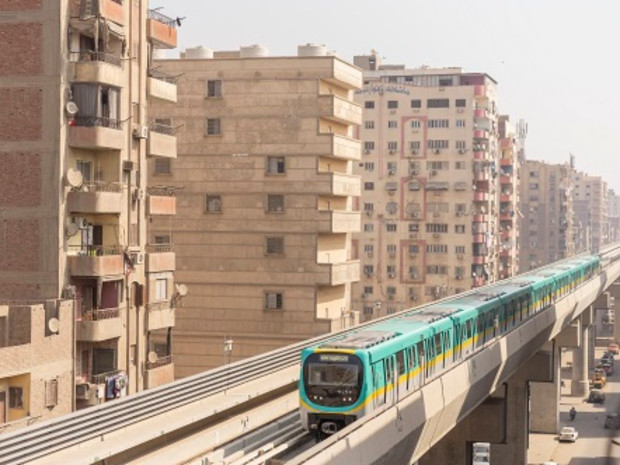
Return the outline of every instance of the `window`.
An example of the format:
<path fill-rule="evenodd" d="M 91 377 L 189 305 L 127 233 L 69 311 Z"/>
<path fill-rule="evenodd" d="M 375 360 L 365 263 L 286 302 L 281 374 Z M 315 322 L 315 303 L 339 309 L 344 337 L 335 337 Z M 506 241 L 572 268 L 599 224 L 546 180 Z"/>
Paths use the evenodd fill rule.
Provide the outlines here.
<path fill-rule="evenodd" d="M 448 253 L 448 246 L 443 244 L 428 244 L 426 247 L 426 252 L 430 254 L 444 254 Z"/>
<path fill-rule="evenodd" d="M 374 204 L 370 203 L 364 203 L 364 211 L 367 213 L 372 213 L 374 209 Z"/>
<path fill-rule="evenodd" d="M 398 126 L 397 121 L 393 120 L 389 120 L 391 121 L 388 121 L 388 128 L 397 128 Z"/>
<path fill-rule="evenodd" d="M 221 134 L 221 130 L 220 119 L 218 118 L 207 118 L 206 121 L 206 135 L 219 135 Z"/>
<path fill-rule="evenodd" d="M 455 253 L 460 254 L 464 254 L 465 252 L 465 246 L 455 246 Z"/>
<path fill-rule="evenodd" d="M 167 294 L 168 280 L 166 279 L 156 279 L 155 282 L 155 300 L 158 301 L 162 301 L 167 299 Z"/>
<path fill-rule="evenodd" d="M 374 272 L 374 268 L 373 265 L 364 265 L 363 270 L 364 274 L 367 276 L 372 276 Z"/>
<path fill-rule="evenodd" d="M 426 232 L 435 233 L 447 233 L 448 231 L 448 225 L 446 224 L 441 224 L 427 223 L 426 226 Z"/>
<path fill-rule="evenodd" d="M 374 227 L 372 223 L 366 223 L 368 224 L 364 224 L 364 232 L 372 232 L 374 231 Z"/>
<path fill-rule="evenodd" d="M 374 121 L 366 121 L 365 124 L 365 129 L 374 129 L 375 126 Z"/>
<path fill-rule="evenodd" d="M 456 149 L 458 149 L 462 150 L 466 149 L 466 141 L 458 140 L 457 140 L 455 145 Z"/>
<path fill-rule="evenodd" d="M 455 102 L 455 106 L 458 108 L 462 108 L 466 107 L 466 100 L 464 99 L 456 99 Z"/>
<path fill-rule="evenodd" d="M 265 292 L 265 309 L 270 310 L 283 310 L 283 294 L 276 292 Z"/>
<path fill-rule="evenodd" d="M 367 253 L 372 253 L 374 251 L 374 247 L 373 244 L 365 244 L 364 247 L 364 251 Z"/>
<path fill-rule="evenodd" d="M 222 210 L 222 201 L 220 195 L 213 195 L 207 194 L 206 197 L 205 211 L 209 213 L 220 213 Z"/>
<path fill-rule="evenodd" d="M 374 171 L 374 163 L 372 162 L 365 162 L 364 165 L 364 169 L 367 171 Z"/>
<path fill-rule="evenodd" d="M 374 291 L 373 286 L 365 286 L 364 289 L 364 294 L 373 294 Z"/>
<path fill-rule="evenodd" d="M 218 98 L 222 96 L 221 89 L 222 81 L 220 80 L 207 80 L 206 85 L 206 96 L 209 98 Z"/>
<path fill-rule="evenodd" d="M 459 234 L 463 234 L 466 232 L 466 228 L 465 225 L 455 225 L 455 233 Z"/>
<path fill-rule="evenodd" d="M 445 149 L 449 148 L 449 141 L 447 140 L 428 140 L 427 143 L 427 148 L 430 149 Z"/>
<path fill-rule="evenodd" d="M 155 234 L 154 239 L 155 244 L 171 244 L 170 237 L 169 235 L 156 235 Z"/>
<path fill-rule="evenodd" d="M 156 157 L 155 162 L 154 175 L 167 175 L 171 174 L 171 159 L 167 158 Z"/>
<path fill-rule="evenodd" d="M 411 128 L 414 129 L 419 129 L 421 126 L 421 121 L 419 120 L 412 120 L 411 123 Z"/>
<path fill-rule="evenodd" d="M 266 237 L 266 254 L 271 255 L 283 255 L 284 251 L 284 238 L 280 236 L 278 237 Z"/>
<path fill-rule="evenodd" d="M 448 128 L 449 126 L 449 120 L 445 119 L 432 119 L 427 121 L 427 126 L 430 128 Z"/>
<path fill-rule="evenodd" d="M 391 232 L 396 232 L 397 230 L 397 224 L 393 223 L 390 223 L 386 224 L 386 231 Z"/>
<path fill-rule="evenodd" d="M 397 251 L 397 248 L 395 244 L 388 244 L 386 247 L 387 251 L 389 255 L 395 255 Z"/>
<path fill-rule="evenodd" d="M 364 108 L 367 109 L 374 109 L 375 107 L 375 102 L 373 101 L 365 101 Z"/>
<path fill-rule="evenodd" d="M 390 109 L 397 109 L 398 107 L 398 101 L 391 100 L 387 102 L 387 108 Z"/>
<path fill-rule="evenodd" d="M 395 174 L 397 170 L 397 163 L 395 162 L 388 162 L 387 165 L 387 167 L 389 174 Z"/>
<path fill-rule="evenodd" d="M 455 169 L 466 169 L 466 166 L 468 164 L 464 161 L 458 161 L 456 162 L 455 163 Z"/>
<path fill-rule="evenodd" d="M 463 119 L 459 119 L 457 120 L 456 121 L 456 127 L 462 128 L 466 127 L 466 121 Z"/>
<path fill-rule="evenodd" d="M 374 141 L 365 141 L 364 144 L 364 149 L 365 151 L 369 151 L 374 150 L 375 146 L 375 145 Z"/>
<path fill-rule="evenodd" d="M 364 185 L 364 190 L 365 190 L 369 191 L 374 190 L 374 182 L 365 182 Z"/>
<path fill-rule="evenodd" d="M 286 172 L 285 165 L 285 158 L 281 156 L 267 156 L 267 165 L 266 170 L 267 174 L 283 174 Z"/>
<path fill-rule="evenodd" d="M 443 265 L 428 265 L 426 268 L 426 273 L 430 275 L 431 274 L 447 274 L 447 266 Z"/>
<path fill-rule="evenodd" d="M 23 400 L 23 387 L 9 387 L 9 408 L 16 409 L 24 409 Z"/>
<path fill-rule="evenodd" d="M 449 99 L 428 99 L 427 102 L 427 108 L 449 108 Z"/>
<path fill-rule="evenodd" d="M 410 244 L 408 248 L 409 254 L 415 254 L 419 253 L 419 245 L 415 244 Z"/>
<path fill-rule="evenodd" d="M 408 228 L 409 232 L 418 232 L 419 230 L 419 224 L 417 223 L 409 223 L 409 227 Z"/>
<path fill-rule="evenodd" d="M 420 141 L 411 141 L 410 144 L 410 149 L 413 150 L 419 150 L 420 148 Z"/>
<path fill-rule="evenodd" d="M 396 273 L 396 267 L 393 265 L 387 265 L 386 267 L 386 271 L 388 275 L 388 276 L 395 275 Z"/>
<path fill-rule="evenodd" d="M 390 141 L 389 143 L 388 141 L 388 150 L 390 151 L 394 151 L 398 150 L 398 142 L 394 141 Z"/>
<path fill-rule="evenodd" d="M 90 161 L 78 160 L 76 162 L 76 169 L 82 174 L 83 180 L 84 182 L 88 182 L 92 180 L 92 162 Z"/>
<path fill-rule="evenodd" d="M 417 109 L 421 108 L 421 100 L 417 99 L 413 99 L 415 100 L 411 100 L 411 108 L 415 108 Z"/>
<path fill-rule="evenodd" d="M 280 194 L 267 194 L 267 212 L 284 212 L 284 195 Z"/>

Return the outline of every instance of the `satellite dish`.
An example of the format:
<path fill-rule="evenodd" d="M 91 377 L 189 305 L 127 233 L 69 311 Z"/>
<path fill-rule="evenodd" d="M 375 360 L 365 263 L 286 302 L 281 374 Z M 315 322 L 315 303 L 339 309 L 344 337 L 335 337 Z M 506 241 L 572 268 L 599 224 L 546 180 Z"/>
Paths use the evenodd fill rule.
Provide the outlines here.
<path fill-rule="evenodd" d="M 56 318 L 50 318 L 48 322 L 48 328 L 50 332 L 55 334 L 59 332 L 59 328 L 60 324 L 59 320 Z"/>
<path fill-rule="evenodd" d="M 71 168 L 66 172 L 66 181 L 68 185 L 76 189 L 81 187 L 83 183 L 83 176 L 81 172 L 75 169 Z"/>
<path fill-rule="evenodd" d="M 67 114 L 71 116 L 73 116 L 77 114 L 79 110 L 79 108 L 75 102 L 71 101 L 70 101 L 66 103 L 65 109 Z"/>
<path fill-rule="evenodd" d="M 66 233 L 67 237 L 72 237 L 76 235 L 79 231 L 79 229 L 78 225 L 74 223 L 71 223 L 67 225 L 66 229 Z"/>
<path fill-rule="evenodd" d="M 176 291 L 178 294 L 178 295 L 182 297 L 187 295 L 188 291 L 187 286 L 183 284 L 175 284 Z"/>
<path fill-rule="evenodd" d="M 154 351 L 150 351 L 147 356 L 147 358 L 150 363 L 154 363 L 157 362 L 158 358 L 159 358 L 156 352 Z"/>

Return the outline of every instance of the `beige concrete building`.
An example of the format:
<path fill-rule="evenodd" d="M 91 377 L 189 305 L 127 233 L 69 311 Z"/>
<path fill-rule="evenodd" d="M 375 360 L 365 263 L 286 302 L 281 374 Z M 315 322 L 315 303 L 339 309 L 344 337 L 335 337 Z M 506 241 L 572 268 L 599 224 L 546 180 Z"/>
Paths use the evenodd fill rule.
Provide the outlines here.
<path fill-rule="evenodd" d="M 587 250 L 595 252 L 608 242 L 607 233 L 607 183 L 600 177 L 590 176 L 585 173 L 579 172 L 574 172 L 573 177 L 574 187 L 573 198 L 575 213 L 575 222 L 577 226 L 578 250 Z"/>
<path fill-rule="evenodd" d="M 620 196 L 616 195 L 614 189 L 609 189 L 607 195 L 607 235 L 609 243 L 617 242 L 620 238 Z"/>
<path fill-rule="evenodd" d="M 354 324 L 357 317 L 350 311 L 351 283 L 359 279 L 359 262 L 351 257 L 351 234 L 359 230 L 360 214 L 354 210 L 353 198 L 360 194 L 360 179 L 352 174 L 352 163 L 360 159 L 360 143 L 354 137 L 354 129 L 361 121 L 362 108 L 353 101 L 353 91 L 361 86 L 361 70 L 326 52 L 323 46 L 301 46 L 297 57 L 268 57 L 266 48 L 252 45 L 233 52 L 215 52 L 205 48 L 189 49 L 180 60 L 157 61 L 158 70 L 183 75 L 178 83 L 179 105 L 158 104 L 152 108 L 156 118 L 167 118 L 178 128 L 178 159 L 152 166 L 150 184 L 177 187 L 178 213 L 173 223 L 160 219 L 153 222 L 152 241 L 174 244 L 177 260 L 177 279 L 188 285 L 190 292 L 177 317 L 174 349 L 177 378 L 220 365 L 226 361 L 246 357 Z"/>
<path fill-rule="evenodd" d="M 365 320 L 387 314 L 498 280 L 500 239 L 507 241 L 514 237 L 514 230 L 499 237 L 499 139 L 495 81 L 484 73 L 465 73 L 459 68 L 431 69 L 427 67 L 408 69 L 401 65 L 382 65 L 380 57 L 374 52 L 369 55 L 356 57 L 354 62 L 364 70 L 364 86 L 356 95 L 356 101 L 364 107 L 364 120 L 360 130 L 363 154 L 354 171 L 362 176 L 363 188 L 359 208 L 362 212 L 362 232 L 355 236 L 355 250 L 362 263 L 361 283 L 354 285 L 353 307 L 363 309 Z M 505 221 L 512 221 L 517 171 L 512 142 L 506 142 L 504 168 L 501 178 L 504 191 L 503 206 L 511 208 Z"/>
<path fill-rule="evenodd" d="M 163 339 L 174 324 L 174 310 L 170 303 L 173 293 L 174 254 L 147 247 L 147 215 L 174 213 L 174 204 L 167 196 L 147 195 L 147 156 L 174 157 L 174 136 L 168 146 L 156 144 L 156 137 L 149 138 L 147 98 L 175 100 L 175 85 L 147 75 L 152 48 L 176 46 L 175 21 L 147 10 L 147 1 L 107 0 L 7 0 L 0 2 L 0 99 L 4 111 L 0 115 L 0 225 L 0 304 L 7 304 L 0 313 L 0 357 L 0 422 L 18 419 L 29 421 L 58 414 L 158 385 L 172 379 L 169 345 L 155 345 L 154 334 Z M 45 383 L 55 381 L 56 405 L 48 404 Z M 14 411 L 16 388 L 21 388 L 22 415 Z M 66 300 L 75 304 L 72 311 L 67 309 Z"/>
<path fill-rule="evenodd" d="M 521 181 L 521 203 L 520 210 L 522 214 L 520 238 L 520 272 L 524 272 L 567 257 L 573 256 L 575 252 L 575 245 L 573 241 L 573 169 L 570 164 L 549 164 L 541 161 L 531 160 L 526 160 L 523 165 Z"/>

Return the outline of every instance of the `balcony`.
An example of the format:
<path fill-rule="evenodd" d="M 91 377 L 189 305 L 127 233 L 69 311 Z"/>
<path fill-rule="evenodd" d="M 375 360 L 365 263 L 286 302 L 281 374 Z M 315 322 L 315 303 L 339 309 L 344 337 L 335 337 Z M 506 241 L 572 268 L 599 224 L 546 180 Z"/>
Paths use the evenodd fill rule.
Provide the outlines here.
<path fill-rule="evenodd" d="M 361 181 L 359 176 L 336 173 L 320 173 L 318 176 L 321 181 L 329 181 L 329 185 L 324 182 L 318 185 L 315 192 L 319 194 L 324 194 L 340 196 L 359 196 L 361 193 Z"/>
<path fill-rule="evenodd" d="M 123 322 L 121 318 L 121 313 L 119 308 L 110 308 L 106 309 L 88 310 L 82 315 L 82 319 L 77 322 L 77 340 L 81 341 L 98 342 L 121 337 L 124 333 L 123 328 Z"/>
<path fill-rule="evenodd" d="M 318 97 L 319 107 L 319 115 L 324 118 L 334 121 L 341 124 L 351 125 L 360 125 L 362 121 L 362 109 L 360 105 L 352 101 L 333 95 L 322 95 Z"/>
<path fill-rule="evenodd" d="M 99 182 L 89 182 L 83 183 L 82 187 L 78 190 L 70 191 L 67 200 L 67 207 L 69 212 L 74 213 L 109 214 L 119 214 L 123 211 L 122 200 L 122 185 L 119 183 L 109 183 L 97 181 Z"/>
<path fill-rule="evenodd" d="M 363 86 L 362 76 L 358 69 L 348 63 L 335 59 L 331 60 L 332 65 L 333 77 L 329 78 L 325 78 L 326 81 L 331 82 L 340 87 L 344 87 L 350 89 L 359 89 Z"/>
<path fill-rule="evenodd" d="M 96 374 L 92 374 L 85 380 L 93 384 L 104 384 L 107 378 L 110 378 L 125 372 L 121 370 L 112 370 L 112 371 L 101 373 Z"/>
<path fill-rule="evenodd" d="M 477 97 L 481 96 L 485 96 L 485 91 L 486 93 L 485 86 L 483 85 L 477 85 L 475 86 L 474 87 L 474 96 L 478 96 Z"/>
<path fill-rule="evenodd" d="M 175 309 L 171 306 L 170 301 L 165 301 L 163 302 L 156 302 L 147 304 L 146 308 L 147 314 L 147 331 L 153 331 L 164 328 L 175 327 Z"/>
<path fill-rule="evenodd" d="M 173 188 L 159 187 L 151 187 L 146 189 L 148 193 L 147 200 L 147 215 L 176 215 L 176 199 Z"/>
<path fill-rule="evenodd" d="M 172 250 L 172 246 L 169 244 L 154 244 L 146 246 L 146 261 L 145 272 L 150 273 L 166 271 L 174 271 L 176 268 L 176 255 Z"/>
<path fill-rule="evenodd" d="M 125 11 L 123 5 L 123 0 L 100 0 L 96 1 L 81 0 L 69 2 L 70 8 L 70 18 L 79 18 L 80 16 L 93 18 L 100 17 L 114 22 L 123 25 L 125 24 Z"/>
<path fill-rule="evenodd" d="M 326 264 L 319 264 L 319 274 L 315 282 L 319 285 L 323 285 L 336 286 L 360 280 L 360 260 L 353 260 L 344 263 Z"/>
<path fill-rule="evenodd" d="M 510 185 L 514 182 L 512 182 L 512 177 L 508 175 L 501 175 L 500 178 L 500 184 L 509 185 Z"/>
<path fill-rule="evenodd" d="M 504 158 L 500 158 L 499 163 L 500 161 L 500 166 L 512 166 L 513 164 L 513 158 L 511 157 L 502 157 Z"/>
<path fill-rule="evenodd" d="M 155 48 L 177 48 L 177 32 L 176 27 L 178 23 L 177 19 L 170 18 L 154 10 L 148 10 L 147 27 L 147 39 L 152 42 Z"/>
<path fill-rule="evenodd" d="M 72 276 L 76 276 L 93 277 L 124 274 L 124 262 L 122 246 L 78 246 L 69 248 L 69 253 L 74 253 L 67 256 L 67 260 L 69 271 Z"/>
<path fill-rule="evenodd" d="M 149 130 L 150 128 L 147 147 L 148 155 L 152 156 L 170 158 L 177 158 L 177 139 L 175 135 L 175 127 L 170 126 L 154 122 L 150 125 Z"/>
<path fill-rule="evenodd" d="M 102 117 L 92 116 L 77 116 L 69 121 L 69 128 L 68 143 L 70 147 L 96 150 L 102 149 L 122 150 L 126 144 L 126 139 L 122 127 L 122 123 L 120 120 Z"/>
<path fill-rule="evenodd" d="M 489 133 L 487 130 L 481 129 L 476 129 L 478 130 L 474 130 L 474 138 L 477 139 L 488 139 L 489 137 Z"/>
<path fill-rule="evenodd" d="M 513 212 L 507 211 L 504 212 L 500 211 L 499 218 L 502 221 L 508 220 L 512 220 L 513 218 Z"/>
<path fill-rule="evenodd" d="M 482 171 L 478 172 L 475 172 L 473 177 L 475 181 L 486 181 L 490 180 L 490 175 L 488 171 Z"/>
<path fill-rule="evenodd" d="M 513 198 L 513 194 L 511 193 L 502 193 L 501 195 L 500 193 L 499 200 L 501 202 L 511 202 Z"/>
<path fill-rule="evenodd" d="M 328 156 L 352 161 L 360 160 L 361 156 L 361 141 L 337 134 L 322 134 L 320 140 L 321 141 L 330 141 L 327 143 L 323 144 L 318 148 L 317 153 L 324 156 Z M 311 150 L 315 150 L 314 148 L 310 148 Z"/>
<path fill-rule="evenodd" d="M 487 159 L 487 152 L 484 150 L 475 150 L 474 153 L 474 159 L 481 160 Z"/>
<path fill-rule="evenodd" d="M 153 388 L 174 381 L 174 364 L 172 355 L 161 357 L 154 361 L 146 361 L 146 374 L 145 381 L 147 389 Z"/>
<path fill-rule="evenodd" d="M 474 201 L 479 202 L 487 202 L 489 199 L 489 195 L 487 192 L 475 191 L 474 194 Z"/>
<path fill-rule="evenodd" d="M 170 102 L 177 102 L 177 87 L 176 83 L 177 77 L 152 68 L 149 68 L 147 72 L 148 76 L 147 83 L 147 91 L 150 96 L 159 99 Z"/>
<path fill-rule="evenodd" d="M 484 243 L 485 243 L 486 239 L 486 235 L 484 234 L 474 234 L 473 237 L 473 243 L 479 243 L 477 244 Z"/>
<path fill-rule="evenodd" d="M 481 265 L 489 263 L 489 259 L 488 256 L 484 255 L 480 255 L 478 256 L 474 256 L 473 259 L 473 264 L 479 264 Z"/>
<path fill-rule="evenodd" d="M 73 82 L 79 82 L 98 83 L 121 88 L 123 87 L 126 80 L 123 72 L 122 63 L 120 56 L 100 51 L 85 50 L 71 54 L 74 68 Z"/>
<path fill-rule="evenodd" d="M 361 213 L 352 211 L 319 211 L 318 232 L 321 233 L 349 233 L 360 232 L 361 224 Z"/>
<path fill-rule="evenodd" d="M 485 214 L 474 214 L 473 218 L 473 222 L 486 223 L 488 220 L 488 216 Z"/>

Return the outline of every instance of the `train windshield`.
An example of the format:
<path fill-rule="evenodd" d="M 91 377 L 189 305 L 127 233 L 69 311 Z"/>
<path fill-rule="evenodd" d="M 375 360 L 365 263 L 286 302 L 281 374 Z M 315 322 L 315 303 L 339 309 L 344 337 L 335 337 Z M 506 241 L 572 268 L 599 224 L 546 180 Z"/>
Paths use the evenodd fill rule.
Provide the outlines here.
<path fill-rule="evenodd" d="M 354 403 L 359 399 L 363 377 L 363 367 L 359 358 L 354 355 L 337 353 L 322 353 L 310 355 L 304 363 L 304 384 L 307 396 L 313 403 L 325 406 L 346 406 Z"/>

